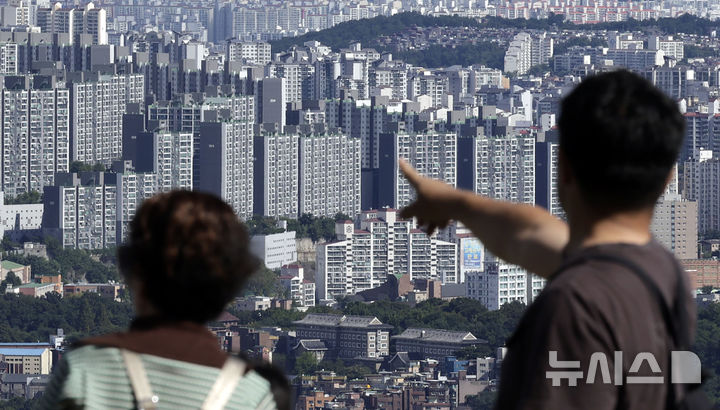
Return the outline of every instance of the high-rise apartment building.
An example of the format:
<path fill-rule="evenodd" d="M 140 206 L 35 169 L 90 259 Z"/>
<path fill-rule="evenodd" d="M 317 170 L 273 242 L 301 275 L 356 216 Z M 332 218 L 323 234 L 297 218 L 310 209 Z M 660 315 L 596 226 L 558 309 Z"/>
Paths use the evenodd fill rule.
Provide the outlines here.
<path fill-rule="evenodd" d="M 535 147 L 535 182 L 536 180 L 535 193 L 536 197 L 535 204 L 543 207 L 552 214 L 561 218 L 565 218 L 565 213 L 560 202 L 557 185 L 558 181 L 558 171 L 559 143 L 555 140 L 546 140 L 536 142 Z"/>
<path fill-rule="evenodd" d="M 544 281 L 530 274 L 524 269 L 516 265 L 508 264 L 489 254 L 484 262 L 484 270 L 467 272 L 465 279 L 468 298 L 478 300 L 490 310 L 496 310 L 506 303 L 517 301 L 528 304 L 532 299 L 532 294 L 537 295 L 544 285 Z M 531 295 L 528 299 L 529 291 Z"/>
<path fill-rule="evenodd" d="M 72 160 L 93 164 L 98 163 L 109 165 L 122 156 L 122 119 L 128 105 L 133 103 L 142 104 L 144 100 L 144 76 L 140 74 L 125 74 L 121 75 L 99 75 L 95 78 L 88 81 L 76 82 L 71 83 L 72 96 L 71 117 Z"/>
<path fill-rule="evenodd" d="M 682 60 L 684 57 L 684 42 L 680 39 L 674 39 L 673 36 L 664 36 L 650 35 L 648 38 L 648 48 L 652 50 L 662 50 L 665 56 L 672 58 L 678 61 Z"/>
<path fill-rule="evenodd" d="M 676 167 L 670 182 L 665 191 L 656 204 L 650 229 L 655 239 L 672 252 L 679 259 L 696 259 L 698 255 L 698 203 L 682 198 L 678 191 L 678 173 Z"/>
<path fill-rule="evenodd" d="M 317 270 L 315 274 L 318 299 L 330 299 L 377 287 L 384 283 L 390 274 L 409 274 L 411 279 L 431 279 L 447 283 L 457 283 L 457 262 L 456 244 L 439 240 L 434 237 L 429 237 L 422 231 L 414 227 L 415 221 L 399 219 L 396 211 L 391 208 L 375 211 L 365 211 L 361 214 L 358 226 L 350 221 L 336 223 L 337 241 L 318 245 L 316 249 Z"/>
<path fill-rule="evenodd" d="M 191 190 L 193 186 L 193 133 L 157 131 L 152 134 L 154 140 L 152 153 L 154 162 L 153 171 L 157 176 L 157 192 L 167 192 L 174 189 L 186 189 Z"/>
<path fill-rule="evenodd" d="M 545 33 L 534 36 L 528 33 L 522 32 L 516 35 L 510 43 L 504 59 L 504 72 L 513 72 L 521 75 L 526 73 L 533 66 L 544 64 L 548 64 L 553 55 L 554 39 Z"/>
<path fill-rule="evenodd" d="M 42 226 L 44 233 L 56 237 L 64 247 L 83 249 L 97 249 L 117 246 L 127 238 L 129 224 L 142 201 L 156 193 L 157 179 L 155 174 L 127 172 L 120 168 L 117 172 L 99 172 L 59 173 L 55 185 L 46 187 L 44 195 L 44 210 Z"/>
<path fill-rule="evenodd" d="M 252 42 L 228 41 L 226 49 L 226 57 L 228 61 L 243 61 L 249 64 L 267 65 L 271 60 L 271 47 L 269 43 L 263 42 Z"/>
<path fill-rule="evenodd" d="M 690 161 L 685 162 L 683 169 L 684 171 L 684 194 L 688 200 L 697 202 L 697 230 L 699 234 L 720 230 L 720 197 L 717 196 L 720 191 L 720 158 L 715 158 L 712 151 L 708 150 L 699 150 L 698 154 Z"/>
<path fill-rule="evenodd" d="M 254 143 L 255 156 L 254 161 L 254 213 L 272 217 L 297 217 L 299 209 L 299 171 L 298 162 L 299 158 L 298 141 L 298 135 L 270 134 L 255 136 Z"/>
<path fill-rule="evenodd" d="M 218 116 L 216 121 L 209 121 L 201 122 L 199 126 L 199 138 L 196 168 L 200 171 L 196 173 L 197 180 L 193 185 L 196 190 L 209 192 L 219 196 L 231 205 L 240 218 L 246 219 L 252 216 L 253 212 L 253 122 L 251 117 L 244 121 L 233 120 L 229 117 Z M 248 96 L 245 103 L 252 105 L 254 100 Z"/>
<path fill-rule="evenodd" d="M 14 75 L 18 74 L 18 44 L 14 42 L 7 42 L 5 43 L 0 43 L 0 75 Z"/>
<path fill-rule="evenodd" d="M 110 247 L 117 245 L 117 186 L 116 182 L 117 174 L 108 174 L 95 172 L 85 173 L 66 173 L 58 174 L 56 183 L 52 186 L 47 186 L 44 195 L 44 202 L 43 229 L 44 233 L 56 237 L 64 247 L 84 249 L 96 249 Z"/>
<path fill-rule="evenodd" d="M 43 192 L 43 187 L 53 185 L 56 173 L 69 171 L 69 110 L 70 100 L 69 91 L 56 83 L 54 77 L 46 76 L 14 76 L 5 78 L 5 87 L 2 91 L 2 128 L 1 132 L 2 148 L 2 189 L 8 197 L 31 191 Z"/>
<path fill-rule="evenodd" d="M 39 8 L 37 11 L 37 23 L 43 33 L 61 33 L 68 34 L 71 42 L 78 43 L 82 34 L 86 34 L 92 36 L 92 44 L 104 45 L 108 44 L 107 23 L 107 10 L 100 8 L 96 8 L 94 4 L 90 2 L 84 8 L 80 7 L 74 8 L 64 8 L 59 2 L 48 8 Z"/>
<path fill-rule="evenodd" d="M 299 214 L 309 213 L 318 216 L 333 216 L 338 213 L 349 215 L 355 215 L 360 212 L 361 204 L 361 141 L 343 134 L 331 133 L 319 135 L 302 135 L 299 139 L 299 171 L 298 180 Z"/>
<path fill-rule="evenodd" d="M 426 133 L 391 133 L 380 135 L 380 153 L 378 187 L 378 206 L 388 206 L 394 208 L 401 208 L 411 203 L 415 196 L 414 191 L 407 180 L 401 173 L 399 167 L 399 158 L 405 159 L 420 173 L 429 177 L 441 180 L 452 186 L 456 186 L 457 176 L 457 138 L 455 133 L 439 133 L 430 131 Z"/>
<path fill-rule="evenodd" d="M 533 138 L 517 137 L 507 136 L 509 137 L 475 137 L 474 150 L 475 163 L 473 169 L 474 191 L 481 195 L 496 199 L 531 204 L 535 203 L 535 142 Z"/>

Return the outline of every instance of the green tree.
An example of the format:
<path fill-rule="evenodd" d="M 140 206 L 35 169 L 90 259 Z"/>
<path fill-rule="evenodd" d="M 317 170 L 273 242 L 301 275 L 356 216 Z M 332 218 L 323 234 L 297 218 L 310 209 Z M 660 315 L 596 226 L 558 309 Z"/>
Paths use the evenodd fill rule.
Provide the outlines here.
<path fill-rule="evenodd" d="M 273 271 L 263 265 L 261 268 L 250 277 L 245 287 L 245 294 L 250 295 L 267 296 L 274 297 L 280 294 L 281 292 L 278 275 Z"/>
<path fill-rule="evenodd" d="M 537 76 L 543 76 L 551 71 L 550 66 L 547 64 L 539 64 L 541 65 L 537 65 L 530 67 L 526 74 L 528 75 Z"/>
<path fill-rule="evenodd" d="M 42 193 L 33 190 L 31 191 L 21 193 L 14 197 L 10 197 L 8 196 L 4 198 L 5 204 L 33 204 L 42 203 Z"/>
<path fill-rule="evenodd" d="M 5 278 L 5 279 L 0 282 L 0 293 L 5 292 L 8 286 L 16 287 L 22 284 L 22 280 L 18 277 L 12 272 L 8 272 L 8 273 Z"/>
<path fill-rule="evenodd" d="M 318 366 L 318 362 L 316 356 L 310 352 L 305 351 L 296 358 L 295 366 L 294 370 L 297 375 L 306 375 L 313 374 L 317 370 Z"/>
<path fill-rule="evenodd" d="M 494 409 L 494 405 L 496 400 L 497 392 L 486 390 L 476 395 L 466 397 L 466 404 L 473 410 L 490 410 Z"/>

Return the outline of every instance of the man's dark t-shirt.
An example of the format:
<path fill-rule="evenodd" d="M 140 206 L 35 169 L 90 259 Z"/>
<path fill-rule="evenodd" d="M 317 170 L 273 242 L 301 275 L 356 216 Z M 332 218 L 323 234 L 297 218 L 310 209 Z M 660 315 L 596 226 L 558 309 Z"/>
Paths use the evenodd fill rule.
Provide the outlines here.
<path fill-rule="evenodd" d="M 567 268 L 550 281 L 522 318 L 515 333 L 507 342 L 508 351 L 503 361 L 497 409 L 661 409 L 665 407 L 667 384 L 627 384 L 627 376 L 667 376 L 665 372 L 672 343 L 656 299 L 645 284 L 625 266 L 609 261 L 592 260 L 591 255 L 602 254 L 622 257 L 630 260 L 645 270 L 657 285 L 670 306 L 676 298 L 678 270 L 674 256 L 654 240 L 645 245 L 612 244 L 589 247 L 567 256 L 564 263 Z M 560 380 L 560 386 L 554 386 L 546 371 L 583 372 L 576 386 L 568 386 L 568 378 Z M 628 373 L 638 353 L 651 352 L 663 373 L 653 373 L 649 362 L 645 360 L 637 373 Z M 678 296 L 687 305 L 689 326 L 694 336 L 695 324 L 695 305 L 690 293 Z M 557 351 L 557 361 L 580 361 L 580 367 L 550 367 L 550 351 Z M 603 377 L 603 360 L 596 354 L 594 371 L 590 372 L 591 357 L 595 352 L 604 353 L 606 360 L 608 377 Z M 616 352 L 622 352 L 622 375 L 618 378 L 615 372 Z M 588 383 L 589 373 L 594 373 L 594 383 Z M 585 261 L 573 264 L 580 258 Z"/>

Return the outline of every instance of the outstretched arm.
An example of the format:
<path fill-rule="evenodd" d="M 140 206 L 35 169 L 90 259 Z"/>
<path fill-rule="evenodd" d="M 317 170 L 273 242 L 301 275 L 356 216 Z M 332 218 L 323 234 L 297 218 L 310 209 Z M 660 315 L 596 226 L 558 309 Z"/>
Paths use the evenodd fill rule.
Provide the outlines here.
<path fill-rule="evenodd" d="M 509 263 L 516 264 L 542 277 L 549 278 L 560 265 L 562 251 L 569 241 L 569 230 L 567 224 L 541 208 L 526 204 L 520 204 L 490 199 L 467 191 L 456 189 L 442 182 L 422 176 L 406 162 L 401 159 L 400 168 L 417 193 L 417 200 L 402 210 L 401 216 L 405 218 L 417 217 L 419 225 L 426 227 L 429 235 L 437 228 L 443 228 L 452 220 L 461 221 L 481 241 L 490 252 Z"/>

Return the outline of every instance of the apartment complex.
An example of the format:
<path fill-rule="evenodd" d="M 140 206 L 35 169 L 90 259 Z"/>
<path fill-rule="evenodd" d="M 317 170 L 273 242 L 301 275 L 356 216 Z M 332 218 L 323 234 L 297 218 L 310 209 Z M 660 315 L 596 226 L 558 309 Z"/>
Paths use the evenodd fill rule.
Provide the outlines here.
<path fill-rule="evenodd" d="M 419 173 L 432 178 L 441 180 L 452 186 L 456 186 L 457 176 L 457 136 L 452 133 L 444 133 L 428 132 L 426 133 L 393 133 L 380 135 L 380 150 L 382 154 L 379 163 L 377 196 L 379 205 L 384 207 L 401 208 L 411 203 L 415 197 L 415 191 L 399 169 L 399 158 L 406 159 Z"/>
<path fill-rule="evenodd" d="M 124 74 L 122 75 L 97 75 L 92 79 L 70 83 L 71 91 L 71 120 L 72 160 L 91 164 L 102 163 L 108 166 L 115 160 L 121 159 L 122 151 L 123 116 L 129 104 L 142 104 L 144 100 L 144 76 L 140 74 Z"/>
<path fill-rule="evenodd" d="M 359 213 L 361 208 L 361 140 L 339 133 L 331 132 L 323 135 L 304 135 L 299 138 L 298 187 L 299 202 L 298 209 L 300 214 L 309 213 L 318 216 L 333 216 L 339 213 L 350 215 L 355 215 Z"/>
<path fill-rule="evenodd" d="M 531 204 L 535 203 L 535 190 L 536 186 L 535 173 L 535 138 L 513 137 L 476 137 L 474 147 L 474 155 L 475 159 L 473 179 L 474 191 L 481 195 L 496 199 Z"/>
<path fill-rule="evenodd" d="M 2 180 L 1 187 L 6 196 L 14 196 L 31 191 L 42 192 L 44 187 L 54 183 L 56 173 L 69 171 L 69 152 L 70 104 L 69 91 L 60 84 L 56 84 L 54 76 L 5 76 L 2 94 L 2 126 L 0 138 L 2 142 L 1 173 Z"/>
<path fill-rule="evenodd" d="M 63 34 L 67 34 L 71 42 L 80 43 L 80 36 L 84 34 L 90 36 L 92 44 L 103 45 L 108 44 L 107 21 L 107 11 L 102 8 L 96 8 L 92 2 L 83 7 L 69 8 L 65 8 L 59 3 L 54 4 L 49 8 L 39 8 L 37 11 L 37 24 L 41 29 L 43 33 Z"/>
<path fill-rule="evenodd" d="M 264 65 L 269 63 L 271 60 L 271 44 L 264 42 L 252 42 L 230 41 L 227 44 L 227 48 L 226 57 L 228 61 L 233 61 Z"/>
<path fill-rule="evenodd" d="M 244 120 L 239 121 L 229 117 L 218 117 L 216 121 L 209 121 L 201 122 L 199 128 L 199 139 L 197 152 L 199 172 L 193 185 L 196 190 L 205 191 L 217 195 L 222 198 L 232 206 L 238 216 L 244 219 L 251 217 L 253 213 L 253 123 L 252 110 Z M 245 97 L 245 103 L 252 108 L 253 101 L 251 97 Z"/>
<path fill-rule="evenodd" d="M 409 274 L 411 279 L 431 279 L 446 283 L 457 283 L 457 257 L 456 244 L 439 240 L 434 237 L 428 237 L 423 231 L 416 229 L 414 221 L 399 219 L 396 210 L 390 209 L 363 211 L 357 227 L 352 221 L 338 222 L 336 226 L 337 241 L 318 245 L 316 255 L 317 268 L 315 273 L 317 296 L 319 300 L 330 299 L 377 287 L 386 282 L 388 275 L 395 274 Z"/>
<path fill-rule="evenodd" d="M 539 294 L 546 284 L 545 280 L 528 272 L 519 266 L 506 263 L 493 255 L 486 253 L 482 269 L 476 269 L 465 273 L 465 283 L 467 297 L 479 301 L 490 310 L 497 310 L 504 304 L 516 301 L 527 304 L 533 301 Z"/>
<path fill-rule="evenodd" d="M 504 59 L 504 72 L 513 72 L 519 75 L 525 74 L 531 67 L 543 64 L 548 64 L 553 55 L 554 43 L 554 39 L 545 33 L 532 35 L 528 33 L 522 32 L 516 35 L 510 43 Z"/>

